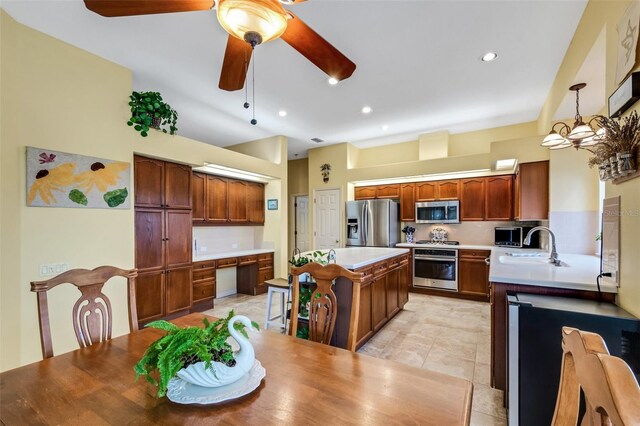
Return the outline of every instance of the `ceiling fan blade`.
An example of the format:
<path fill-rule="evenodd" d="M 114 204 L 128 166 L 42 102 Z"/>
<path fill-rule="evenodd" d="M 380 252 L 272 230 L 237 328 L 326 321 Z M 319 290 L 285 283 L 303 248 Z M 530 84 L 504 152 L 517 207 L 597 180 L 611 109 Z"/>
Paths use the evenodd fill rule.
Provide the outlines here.
<path fill-rule="evenodd" d="M 251 59 L 253 49 L 250 44 L 233 36 L 229 35 L 220 77 L 219 88 L 223 90 L 232 91 L 240 90 L 244 87 L 247 67 Z"/>
<path fill-rule="evenodd" d="M 287 27 L 281 38 L 328 75 L 339 80 L 343 80 L 351 76 L 357 66 L 333 46 L 308 26 L 299 18 L 290 12 L 288 12 L 292 18 L 288 20 Z"/>
<path fill-rule="evenodd" d="M 169 13 L 208 10 L 213 8 L 215 0 L 84 0 L 86 7 L 90 10 L 100 15 L 107 17 L 130 16 L 139 15 Z"/>

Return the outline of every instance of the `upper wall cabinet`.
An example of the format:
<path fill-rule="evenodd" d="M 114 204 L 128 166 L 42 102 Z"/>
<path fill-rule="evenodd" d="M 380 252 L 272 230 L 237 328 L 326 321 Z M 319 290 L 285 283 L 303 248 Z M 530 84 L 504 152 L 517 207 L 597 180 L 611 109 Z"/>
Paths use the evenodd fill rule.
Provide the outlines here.
<path fill-rule="evenodd" d="M 515 181 L 514 214 L 516 220 L 547 220 L 549 209 L 549 161 L 539 161 L 541 162 L 523 163 L 519 165 Z"/>
<path fill-rule="evenodd" d="M 411 183 L 406 183 L 404 184 L 400 184 L 400 220 L 403 222 L 415 222 L 415 184 Z"/>
<path fill-rule="evenodd" d="M 193 218 L 194 224 L 205 225 L 242 225 L 246 224 L 253 225 L 263 225 L 265 204 L 264 189 L 264 184 L 198 173 L 193 173 L 193 182 L 192 200 L 194 213 Z"/>
<path fill-rule="evenodd" d="M 486 178 L 485 203 L 485 220 L 511 220 L 513 217 L 513 179 L 512 175 L 507 175 L 503 176 L 492 176 Z"/>
<path fill-rule="evenodd" d="M 460 180 L 455 180 L 433 181 L 416 183 L 416 201 L 454 200 L 460 198 Z"/>
<path fill-rule="evenodd" d="M 146 207 L 180 209 L 191 209 L 191 168 L 187 166 L 139 156 L 134 156 L 134 167 L 135 207 Z"/>
<path fill-rule="evenodd" d="M 376 186 L 376 198 L 399 198 L 400 194 L 400 185 L 396 184 L 392 184 L 388 185 L 384 185 Z"/>
<path fill-rule="evenodd" d="M 362 187 L 356 187 L 354 193 L 355 191 L 355 200 L 375 199 L 376 197 L 376 187 L 374 186 L 364 186 Z"/>
<path fill-rule="evenodd" d="M 485 183 L 486 185 L 485 178 L 470 178 L 461 180 L 460 215 L 460 219 L 464 221 L 481 221 L 485 219 Z"/>

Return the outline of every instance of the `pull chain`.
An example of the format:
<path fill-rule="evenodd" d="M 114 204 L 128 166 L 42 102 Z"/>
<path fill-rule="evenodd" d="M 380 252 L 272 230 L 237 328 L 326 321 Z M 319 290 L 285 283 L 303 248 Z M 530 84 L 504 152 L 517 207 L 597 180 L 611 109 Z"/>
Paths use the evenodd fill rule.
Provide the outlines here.
<path fill-rule="evenodd" d="M 247 85 L 248 81 L 247 76 L 249 66 L 247 56 L 246 50 L 244 51 L 245 77 L 245 82 L 244 86 L 245 90 L 245 100 L 244 105 L 243 105 L 245 109 L 248 109 L 250 105 L 248 102 L 248 90 Z"/>
<path fill-rule="evenodd" d="M 252 46 L 253 51 L 252 72 L 252 120 L 249 122 L 253 125 L 257 125 L 257 121 L 255 118 L 255 67 L 256 57 L 255 52 L 255 48 L 256 47 Z"/>

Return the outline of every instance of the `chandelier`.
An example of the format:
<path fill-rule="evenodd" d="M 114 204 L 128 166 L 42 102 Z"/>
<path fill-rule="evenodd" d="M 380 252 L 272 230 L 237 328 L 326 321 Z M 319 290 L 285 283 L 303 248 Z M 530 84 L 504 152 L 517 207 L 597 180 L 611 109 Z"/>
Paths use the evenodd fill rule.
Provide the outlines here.
<path fill-rule="evenodd" d="M 596 131 L 591 123 L 599 124 L 597 117 L 592 118 L 588 123 L 584 122 L 582 117 L 579 112 L 579 91 L 585 87 L 587 83 L 580 83 L 570 86 L 569 90 L 576 92 L 576 112 L 574 124 L 572 128 L 563 122 L 559 122 L 553 125 L 551 130 L 540 145 L 552 150 L 556 150 L 571 147 L 577 149 L 586 149 L 599 143 L 604 139 L 604 129 L 602 128 Z"/>

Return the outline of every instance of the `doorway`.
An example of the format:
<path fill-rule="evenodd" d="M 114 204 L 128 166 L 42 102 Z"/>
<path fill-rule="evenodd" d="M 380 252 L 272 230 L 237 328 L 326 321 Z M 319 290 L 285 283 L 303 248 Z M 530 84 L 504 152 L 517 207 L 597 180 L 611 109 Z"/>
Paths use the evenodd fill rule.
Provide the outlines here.
<path fill-rule="evenodd" d="M 314 190 L 314 214 L 313 218 L 314 234 L 314 250 L 320 250 L 340 247 L 341 225 L 341 218 L 340 214 L 341 210 L 340 199 L 340 189 Z"/>
<path fill-rule="evenodd" d="M 303 196 L 294 196 L 294 236 L 293 240 L 294 244 L 294 248 L 298 248 L 301 252 L 310 251 L 309 244 L 309 198 L 307 194 Z"/>

